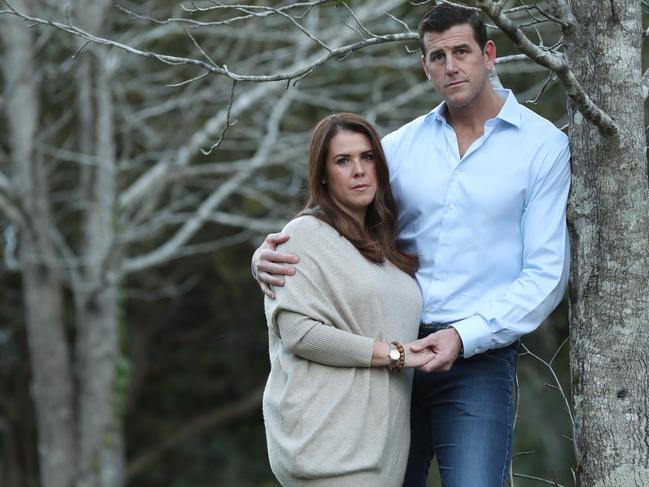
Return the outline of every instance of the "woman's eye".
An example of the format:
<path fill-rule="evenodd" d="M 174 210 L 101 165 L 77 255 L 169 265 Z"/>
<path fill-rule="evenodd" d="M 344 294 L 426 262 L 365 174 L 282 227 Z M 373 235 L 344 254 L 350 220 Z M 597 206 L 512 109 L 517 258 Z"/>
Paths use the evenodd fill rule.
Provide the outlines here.
<path fill-rule="evenodd" d="M 374 159 L 374 155 L 372 153 L 368 153 L 363 155 L 363 159 L 368 160 L 372 160 Z"/>

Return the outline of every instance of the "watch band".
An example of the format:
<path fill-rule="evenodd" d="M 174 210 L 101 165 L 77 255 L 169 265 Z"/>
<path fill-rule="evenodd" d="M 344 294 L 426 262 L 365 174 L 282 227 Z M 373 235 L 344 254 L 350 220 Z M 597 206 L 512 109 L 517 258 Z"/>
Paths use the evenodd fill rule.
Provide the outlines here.
<path fill-rule="evenodd" d="M 400 342 L 395 340 L 390 343 L 390 370 L 400 371 L 403 367 L 405 362 L 405 350 L 403 346 Z M 399 353 L 399 357 L 400 358 L 396 359 L 396 355 L 391 352 L 396 349 Z M 392 355 L 395 355 L 394 360 Z"/>
<path fill-rule="evenodd" d="M 398 365 L 400 357 L 400 353 L 397 348 L 393 343 L 388 343 L 389 349 L 388 355 L 389 363 L 389 369 L 393 369 Z"/>

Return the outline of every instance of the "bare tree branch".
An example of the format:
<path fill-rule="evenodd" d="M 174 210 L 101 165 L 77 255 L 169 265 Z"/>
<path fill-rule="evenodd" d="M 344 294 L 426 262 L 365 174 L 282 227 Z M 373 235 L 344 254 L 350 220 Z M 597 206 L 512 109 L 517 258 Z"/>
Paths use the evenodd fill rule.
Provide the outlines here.
<path fill-rule="evenodd" d="M 552 20 L 562 25 L 564 29 L 571 28 L 576 24 L 576 20 L 569 6 L 565 0 L 546 0 L 547 7 L 550 11 Z M 544 15 L 548 15 L 545 12 Z"/>
<path fill-rule="evenodd" d="M 184 9 L 189 12 L 203 12 L 221 9 L 230 9 L 242 11 L 245 15 L 222 21 L 198 21 L 193 19 L 179 18 L 169 18 L 162 21 L 135 13 L 123 7 L 117 7 L 132 17 L 148 20 L 160 24 L 176 23 L 181 24 L 188 24 L 195 27 L 199 27 L 225 25 L 255 17 L 259 18 L 271 15 L 278 15 L 288 20 L 311 40 L 318 44 L 326 50 L 331 52 L 331 49 L 323 42 L 301 25 L 297 20 L 304 17 L 310 9 L 329 0 L 319 0 L 319 1 L 300 3 L 277 8 L 263 6 L 245 5 L 215 5 L 210 7 L 189 9 Z M 299 16 L 293 16 L 286 13 L 287 10 L 296 8 L 297 7 L 308 7 L 307 11 Z M 259 10 L 259 12 L 254 12 L 254 10 Z"/>
<path fill-rule="evenodd" d="M 236 81 L 233 79 L 230 95 L 229 101 L 227 106 L 226 119 L 219 137 L 215 143 L 206 150 L 200 150 L 205 155 L 209 155 L 220 146 L 223 140 L 228 129 L 233 126 L 236 122 L 236 120 L 232 121 L 231 118 L 231 111 L 234 99 L 235 89 L 236 85 Z"/>
<path fill-rule="evenodd" d="M 168 176 L 171 181 L 193 178 L 202 178 L 210 176 L 231 174 L 231 173 L 247 169 L 254 163 L 254 159 L 243 159 L 234 161 L 209 163 L 179 168 L 172 168 Z M 292 146 L 285 149 L 282 153 L 282 158 L 268 158 L 265 163 L 265 167 L 287 165 L 287 160 L 296 157 L 304 152 L 304 147 Z M 295 97 L 300 100 L 300 95 Z"/>
<path fill-rule="evenodd" d="M 533 25 L 547 21 L 551 21 L 565 28 L 570 26 L 574 20 L 571 13 L 565 4 L 560 0 L 550 0 L 547 4 L 556 3 L 557 5 L 548 7 L 553 13 L 546 12 L 542 7 L 537 4 L 533 5 L 523 5 L 503 10 L 503 14 L 508 15 L 520 11 L 524 11 L 535 20 L 527 24 L 522 24 L 520 27 Z M 546 19 L 539 19 L 533 15 L 535 11 L 542 15 Z"/>
<path fill-rule="evenodd" d="M 550 84 L 550 83 L 556 79 L 556 75 L 552 72 L 550 72 L 550 73 L 546 78 L 542 85 L 533 99 L 527 101 L 528 103 L 535 104 L 539 101 L 542 95 Z"/>
<path fill-rule="evenodd" d="M 579 458 L 578 448 L 576 442 L 577 435 L 575 430 L 576 425 L 568 397 L 565 393 L 557 375 L 552 366 L 552 363 L 563 346 L 567 342 L 564 340 L 553 356 L 550 362 L 547 362 L 537 355 L 532 352 L 523 344 L 520 344 L 525 352 L 545 366 L 553 378 L 554 382 L 554 388 L 560 392 L 567 413 L 569 417 L 572 431 L 572 444 L 575 458 Z"/>
<path fill-rule="evenodd" d="M 119 42 L 89 33 L 69 23 L 65 24 L 30 16 L 14 9 L 10 5 L 7 0 L 1 0 L 9 6 L 9 10 L 0 11 L 0 14 L 11 14 L 35 24 L 48 25 L 64 31 L 91 42 L 116 48 L 137 56 L 152 59 L 171 65 L 194 65 L 213 73 L 223 75 L 237 81 L 262 82 L 293 80 L 300 78 L 332 59 L 343 57 L 358 50 L 371 46 L 394 42 L 401 42 L 418 39 L 417 34 L 412 32 L 396 34 L 383 35 L 362 40 L 333 49 L 329 49 L 327 53 L 312 61 L 293 70 L 264 75 L 244 75 L 231 72 L 225 64 L 219 66 L 199 59 L 162 54 L 151 51 L 135 48 Z"/>
<path fill-rule="evenodd" d="M 191 158 L 205 146 L 208 140 L 222 128 L 227 119 L 227 111 L 221 110 L 205 123 L 202 129 L 195 132 L 188 143 L 179 149 L 173 159 L 164 158 L 135 180 L 120 196 L 119 200 L 120 208 L 128 212 L 145 197 L 149 195 L 152 188 L 160 188 L 165 179 L 170 167 L 183 167 L 189 164 Z M 267 83 L 257 86 L 252 90 L 238 97 L 230 109 L 232 116 L 237 117 L 240 113 L 254 105 L 261 97 L 266 97 L 282 88 L 274 83 Z M 294 59 L 289 69 L 306 74 L 323 62 L 323 58 L 316 55 L 310 55 L 306 61 L 302 62 L 301 58 Z M 344 41 L 344 36 L 338 36 L 340 43 Z M 411 33 L 410 38 L 417 38 L 416 33 Z M 393 2 L 385 2 L 386 7 L 390 6 Z M 365 15 L 370 14 L 369 10 Z M 409 37 L 404 35 L 404 39 Z"/>
<path fill-rule="evenodd" d="M 219 21 L 219 24 L 227 24 L 256 17 L 263 17 L 275 14 L 280 14 L 290 9 L 297 8 L 306 7 L 305 13 L 295 18 L 302 18 L 314 7 L 332 1 L 330 0 L 315 0 L 317 1 L 305 2 L 296 2 L 282 7 L 271 9 L 264 7 L 249 5 L 236 4 L 232 5 L 225 5 L 217 4 L 207 7 L 199 7 L 189 8 L 182 5 L 183 10 L 190 12 L 204 12 L 225 9 L 246 9 L 248 10 L 259 9 L 263 11 L 259 13 L 249 13 L 246 15 L 233 18 L 223 21 Z"/>
<path fill-rule="evenodd" d="M 531 59 L 525 54 L 513 54 L 515 55 L 510 55 L 499 57 L 495 60 L 496 64 L 498 64 L 519 61 L 527 61 Z"/>
<path fill-rule="evenodd" d="M 249 230 L 244 230 L 235 234 L 215 239 L 207 242 L 185 245 L 173 252 L 165 261 L 166 262 L 195 255 L 211 253 L 227 247 L 239 245 L 250 241 L 258 234 Z M 118 271 L 117 272 L 107 275 L 104 284 L 109 284 L 117 282 L 121 275 Z"/>
<path fill-rule="evenodd" d="M 474 0 L 484 13 L 489 16 L 500 29 L 508 35 L 521 51 L 538 63 L 555 72 L 562 83 L 567 94 L 581 113 L 604 133 L 612 135 L 618 133 L 618 126 L 603 110 L 596 105 L 584 90 L 562 55 L 555 54 L 532 43 L 519 27 L 514 24 L 502 11 L 503 3 L 495 3 L 490 0 Z"/>
<path fill-rule="evenodd" d="M 211 221 L 222 225 L 246 228 L 253 231 L 261 233 L 273 232 L 285 225 L 286 219 L 284 218 L 275 220 L 271 218 L 256 219 L 230 213 L 217 211 L 212 214 Z"/>
<path fill-rule="evenodd" d="M 17 233 L 14 225 L 7 225 L 3 233 L 5 243 L 3 251 L 4 261 L 7 269 L 14 271 L 19 271 L 21 267 L 20 263 L 17 257 Z"/>
<path fill-rule="evenodd" d="M 269 118 L 266 135 L 255 155 L 253 162 L 248 169 L 237 173 L 223 184 L 213 191 L 211 195 L 203 201 L 193 217 L 182 225 L 180 229 L 160 247 L 144 255 L 134 257 L 126 260 L 121 267 L 124 272 L 134 272 L 152 266 L 157 265 L 173 257 L 177 251 L 191 239 L 206 221 L 210 219 L 213 211 L 241 184 L 262 164 L 275 141 L 278 133 L 281 117 L 288 108 L 293 100 L 295 89 L 285 92 L 275 106 Z"/>
<path fill-rule="evenodd" d="M 159 187 L 165 179 L 170 167 L 183 167 L 188 165 L 193 155 L 206 145 L 206 141 L 221 128 L 226 124 L 228 108 L 218 112 L 205 123 L 202 129 L 195 132 L 187 144 L 179 148 L 173 160 L 163 159 L 143 174 L 128 188 L 122 192 L 119 198 L 119 203 L 122 210 L 128 210 L 149 194 L 152 188 Z M 238 97 L 233 106 L 229 108 L 231 113 L 236 117 L 239 113 L 249 108 L 261 98 L 281 89 L 277 84 L 262 84 L 243 95 Z"/>
<path fill-rule="evenodd" d="M 5 195 L 4 191 L 0 191 L 0 211 L 12 222 L 20 227 L 25 223 L 22 215 L 18 207 L 12 203 L 9 197 Z"/>

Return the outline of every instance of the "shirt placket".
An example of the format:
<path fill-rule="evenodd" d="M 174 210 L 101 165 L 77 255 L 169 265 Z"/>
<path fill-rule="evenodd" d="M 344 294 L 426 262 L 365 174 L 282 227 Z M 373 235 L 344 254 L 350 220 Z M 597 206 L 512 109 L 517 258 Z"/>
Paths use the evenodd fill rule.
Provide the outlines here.
<path fill-rule="evenodd" d="M 428 313 L 433 312 L 440 304 L 439 296 L 443 295 L 439 288 L 443 286 L 448 275 L 449 248 L 453 242 L 453 229 L 457 222 L 458 215 L 459 177 L 462 173 L 457 140 L 454 130 L 443 121 L 443 132 L 446 139 L 445 170 L 450 172 L 447 178 L 448 182 L 439 232 L 436 252 L 434 256 L 434 262 L 430 285 L 427 294 L 426 305 L 424 311 Z"/>
<path fill-rule="evenodd" d="M 466 210 L 465 204 L 461 199 L 461 189 L 466 177 L 464 171 L 473 155 L 482 146 L 493 130 L 494 125 L 492 121 L 488 121 L 485 125 L 485 131 L 483 135 L 471 144 L 461 159 L 455 130 L 443 120 L 443 131 L 446 141 L 446 154 L 447 168 L 450 172 L 444 205 L 444 212 L 441 220 L 437 248 L 434 258 L 434 262 L 430 285 L 428 289 L 424 313 L 432 313 L 439 308 L 441 301 L 440 297 L 445 295 L 442 288 L 453 273 L 451 257 L 452 246 L 456 244 L 455 239 L 462 224 L 462 211 Z"/>

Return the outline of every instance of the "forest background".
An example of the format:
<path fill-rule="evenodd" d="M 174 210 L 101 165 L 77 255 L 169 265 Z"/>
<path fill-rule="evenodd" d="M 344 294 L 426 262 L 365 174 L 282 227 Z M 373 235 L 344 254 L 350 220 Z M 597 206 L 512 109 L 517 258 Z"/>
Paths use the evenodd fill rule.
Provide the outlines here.
<path fill-rule="evenodd" d="M 303 205 L 307 137 L 316 120 L 334 112 L 353 111 L 368 117 L 383 135 L 437 105 L 440 101 L 420 69 L 418 43 L 408 35 L 335 57 L 290 81 L 237 81 L 205 71 L 198 66 L 126 52 L 117 45 L 101 45 L 55 27 L 1 15 L 3 73 L 0 103 L 0 170 L 6 175 L 21 172 L 8 164 L 17 140 L 24 137 L 36 175 L 33 179 L 34 208 L 47 207 L 38 218 L 23 214 L 48 251 L 28 253 L 19 245 L 21 228 L 11 211 L 0 213 L 2 261 L 0 265 L 0 486 L 41 486 L 36 414 L 45 389 L 81 389 L 76 410 L 98 375 L 83 378 L 95 362 L 87 350 L 111 341 L 110 413 L 119 418 L 117 440 L 101 436 L 103 444 L 120 443 L 126 460 L 117 468 L 129 486 L 277 486 L 267 463 L 260 400 L 268 370 L 267 341 L 262 295 L 250 275 L 250 256 L 267 232 L 278 231 Z M 292 71 L 344 43 L 389 33 L 415 31 L 419 19 L 435 2 L 371 1 L 319 2 L 316 9 L 293 2 L 253 2 L 258 10 L 162 0 L 140 2 L 76 0 L 71 2 L 15 0 L 4 7 L 80 29 L 148 53 L 216 60 L 234 73 L 257 75 Z M 520 393 L 515 435 L 513 468 L 515 485 L 526 487 L 548 482 L 572 486 L 574 464 L 571 421 L 551 369 L 526 352 L 519 359 Z M 505 35 L 493 27 L 489 31 L 498 48 L 497 71 L 503 86 L 513 90 L 520 102 L 565 129 L 567 122 L 565 93 L 553 74 L 524 58 Z M 523 340 L 532 354 L 551 362 L 564 390 L 568 392 L 567 305 L 565 301 L 538 331 Z M 35 381 L 30 354 L 35 354 L 27 321 L 36 308 L 44 310 L 39 322 L 44 330 L 60 322 L 71 366 L 68 378 L 54 367 Z M 557 25 L 517 2 L 510 2 L 510 16 L 535 38 L 552 47 L 561 39 Z M 25 292 L 26 269 L 43 258 L 51 272 L 43 282 L 61 299 L 57 314 Z M 97 316 L 110 307 L 108 333 L 92 336 Z M 98 397 L 87 416 L 99 415 L 107 398 Z M 260 7 L 300 7 L 289 16 Z M 112 306 L 96 297 L 110 290 Z M 17 98 L 18 80 L 30 87 Z"/>

